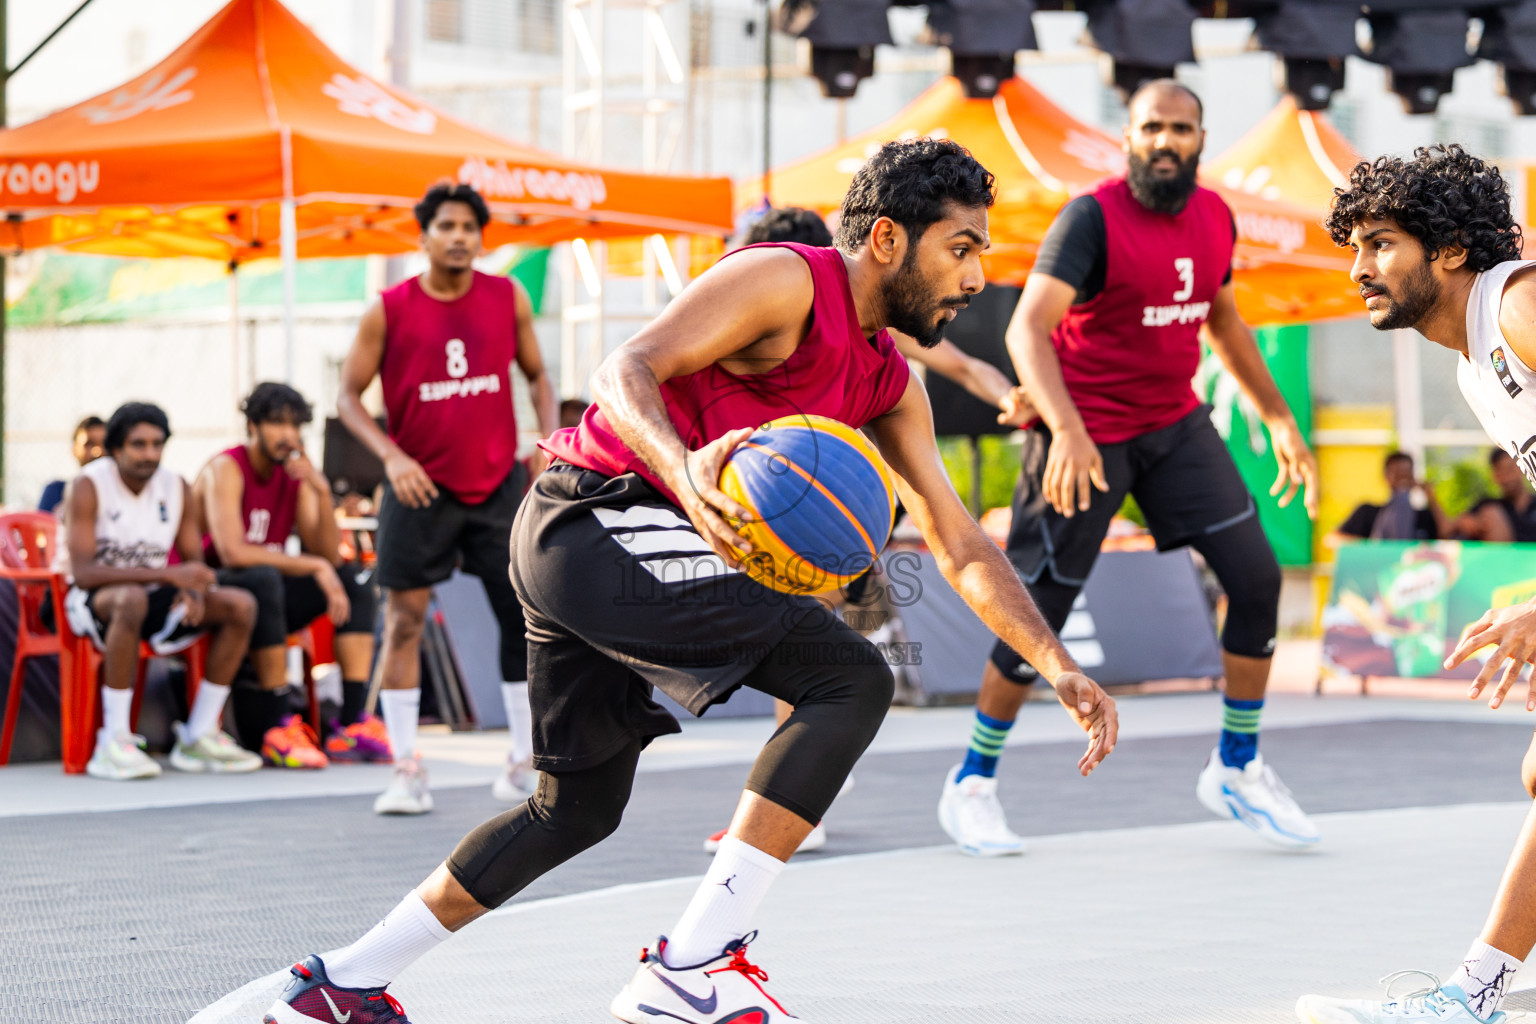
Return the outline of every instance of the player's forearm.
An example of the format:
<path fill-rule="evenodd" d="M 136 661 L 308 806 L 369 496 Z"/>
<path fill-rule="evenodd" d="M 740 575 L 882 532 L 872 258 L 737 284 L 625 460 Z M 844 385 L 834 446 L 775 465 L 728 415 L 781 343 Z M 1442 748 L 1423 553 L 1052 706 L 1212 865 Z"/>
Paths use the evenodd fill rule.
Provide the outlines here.
<path fill-rule="evenodd" d="M 548 437 L 558 429 L 558 406 L 552 381 L 548 372 L 541 372 L 528 380 L 531 398 L 534 409 L 539 431 L 541 437 Z"/>
<path fill-rule="evenodd" d="M 1292 420 L 1292 414 L 1264 360 L 1251 331 L 1246 324 L 1240 322 L 1232 325 L 1224 325 L 1222 329 L 1208 331 L 1205 340 L 1237 382 L 1243 393 L 1254 406 L 1265 423 L 1284 423 Z"/>
<path fill-rule="evenodd" d="M 1050 341 L 1049 333 L 1031 325 L 1021 333 L 1010 332 L 1007 341 L 1008 349 L 1020 381 L 1039 413 L 1040 417 L 1053 433 L 1062 434 L 1087 429 L 1066 387 L 1059 360 Z"/>
<path fill-rule="evenodd" d="M 338 397 L 337 406 L 338 416 L 344 426 L 380 460 L 386 460 L 395 453 L 397 447 L 381 429 L 363 406 L 359 394 L 344 389 Z"/>
<path fill-rule="evenodd" d="M 1003 398 L 1013 386 L 1006 376 L 994 366 L 978 359 L 968 363 L 968 371 L 964 385 L 967 391 L 980 400 L 994 407 L 1000 407 Z"/>
<path fill-rule="evenodd" d="M 686 472 L 686 449 L 671 422 L 659 389 L 659 381 L 650 367 L 632 354 L 620 350 L 607 358 L 594 374 L 591 383 L 594 399 L 620 438 L 661 480 L 670 484 Z"/>
<path fill-rule="evenodd" d="M 340 564 L 340 532 L 336 520 L 335 507 L 329 483 L 317 470 L 310 482 L 315 499 L 315 509 L 312 523 L 309 529 L 299 529 L 299 536 L 304 549 L 334 566 Z"/>
<path fill-rule="evenodd" d="M 168 584 L 172 582 L 165 569 L 143 568 L 123 568 L 102 566 L 93 561 L 83 563 L 72 569 L 74 585 L 83 590 L 94 590 L 102 587 L 123 584 L 145 585 L 156 584 Z"/>

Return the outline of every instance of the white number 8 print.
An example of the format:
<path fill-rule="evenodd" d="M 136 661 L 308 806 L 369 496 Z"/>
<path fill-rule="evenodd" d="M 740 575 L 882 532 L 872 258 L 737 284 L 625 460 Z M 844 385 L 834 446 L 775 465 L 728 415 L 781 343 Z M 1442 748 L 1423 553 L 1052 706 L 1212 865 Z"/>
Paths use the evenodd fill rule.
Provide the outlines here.
<path fill-rule="evenodd" d="M 459 339 L 453 339 L 448 341 L 446 345 L 447 361 L 447 372 L 451 378 L 462 378 L 467 374 L 469 369 L 465 349 L 465 343 Z"/>
<path fill-rule="evenodd" d="M 1186 302 L 1192 295 L 1194 288 L 1194 261 L 1189 258 L 1178 258 L 1174 260 L 1175 268 L 1182 283 L 1183 287 L 1173 295 L 1173 302 Z"/>

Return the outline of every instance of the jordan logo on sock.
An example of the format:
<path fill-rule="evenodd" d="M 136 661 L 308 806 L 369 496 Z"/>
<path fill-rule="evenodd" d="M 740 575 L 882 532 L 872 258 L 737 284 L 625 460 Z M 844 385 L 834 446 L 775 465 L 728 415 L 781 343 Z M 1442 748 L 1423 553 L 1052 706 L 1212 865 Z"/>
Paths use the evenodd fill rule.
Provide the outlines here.
<path fill-rule="evenodd" d="M 734 889 L 731 888 L 731 883 L 738 875 L 734 874 L 716 884 L 723 886 L 733 895 L 735 895 Z"/>

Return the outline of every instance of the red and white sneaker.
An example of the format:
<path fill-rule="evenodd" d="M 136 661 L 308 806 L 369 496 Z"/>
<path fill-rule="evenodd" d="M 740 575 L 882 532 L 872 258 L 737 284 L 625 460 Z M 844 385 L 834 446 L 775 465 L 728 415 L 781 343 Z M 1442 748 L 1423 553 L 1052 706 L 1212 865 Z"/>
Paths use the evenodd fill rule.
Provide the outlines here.
<path fill-rule="evenodd" d="M 614 1016 L 631 1024 L 670 1024 L 679 1020 L 688 1024 L 779 1024 L 802 1020 L 788 1013 L 762 986 L 769 979 L 766 971 L 746 960 L 747 945 L 757 937 L 755 931 L 727 946 L 720 955 L 700 964 L 686 967 L 672 967 L 663 962 L 667 939 L 660 937 L 656 951 L 641 950 L 641 965 L 626 987 L 613 999 L 610 1009 Z"/>

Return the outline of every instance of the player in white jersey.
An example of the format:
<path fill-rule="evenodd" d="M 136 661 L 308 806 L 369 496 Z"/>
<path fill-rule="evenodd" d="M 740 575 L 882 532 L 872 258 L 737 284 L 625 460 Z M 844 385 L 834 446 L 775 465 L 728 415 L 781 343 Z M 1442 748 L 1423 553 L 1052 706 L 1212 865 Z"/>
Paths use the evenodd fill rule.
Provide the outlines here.
<path fill-rule="evenodd" d="M 1350 279 L 1358 285 L 1373 326 L 1381 330 L 1415 328 L 1428 339 L 1459 353 L 1458 376 L 1462 392 L 1493 439 L 1536 481 L 1536 283 L 1535 262 L 1521 260 L 1521 233 L 1511 214 L 1508 186 L 1496 168 L 1452 145 L 1417 149 L 1412 160 L 1386 156 L 1354 167 L 1347 187 L 1337 191 L 1326 225 L 1336 243 L 1349 246 L 1356 255 Z M 1507 1018 L 1498 1008 L 1516 971 L 1536 943 L 1536 809 L 1532 807 L 1483 928 L 1463 962 L 1446 983 L 1421 971 L 1428 984 L 1418 991 L 1383 1002 L 1302 996 L 1296 1014 L 1308 1024 L 1493 1024 Z M 1484 648 L 1496 648 L 1469 689 L 1473 700 L 1488 692 L 1490 707 L 1498 707 L 1526 664 L 1536 664 L 1536 601 L 1490 611 L 1468 629 L 1444 664 L 1450 669 Z M 1522 774 L 1527 789 L 1536 797 L 1536 744 L 1525 756 Z M 1526 697 L 1527 710 L 1536 710 L 1536 688 Z"/>
<path fill-rule="evenodd" d="M 259 769 L 260 759 L 239 747 L 219 726 L 232 677 L 245 654 L 256 616 L 256 603 L 247 590 L 216 588 L 214 571 L 203 563 L 201 530 L 184 480 L 159 464 L 170 430 L 164 411 L 147 403 L 127 403 L 114 412 L 106 427 L 106 455 L 86 465 L 70 486 L 63 502 L 65 543 L 60 546 L 58 569 L 70 583 L 65 603 L 70 629 L 91 639 L 103 653 L 102 724 L 87 772 L 95 777 L 119 780 L 159 776 L 161 767 L 142 751 L 143 739 L 131 733 L 130 713 L 140 640 L 148 641 L 158 653 L 171 653 L 191 645 L 204 629 L 212 634 L 207 665 L 185 724 L 175 723 L 176 742 L 169 761 L 183 771 L 242 772 Z M 172 549 L 179 555 L 179 564 L 169 564 Z"/>

